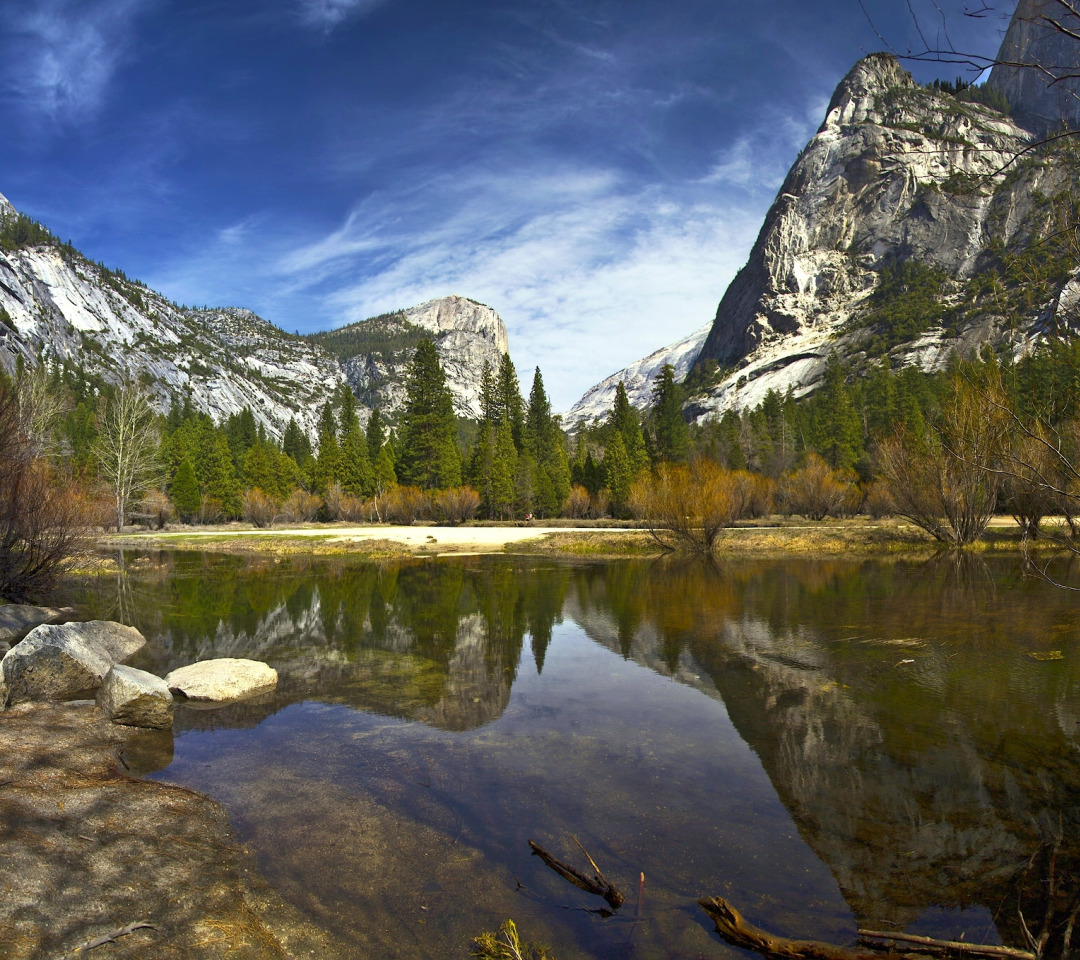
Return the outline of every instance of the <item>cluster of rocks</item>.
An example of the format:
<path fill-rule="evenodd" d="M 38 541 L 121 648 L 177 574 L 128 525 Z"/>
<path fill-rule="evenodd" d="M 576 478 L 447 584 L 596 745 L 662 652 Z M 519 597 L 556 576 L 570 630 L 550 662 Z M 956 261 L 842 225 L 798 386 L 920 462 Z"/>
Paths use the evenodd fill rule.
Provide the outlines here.
<path fill-rule="evenodd" d="M 0 607 L 0 640 L 7 648 L 0 665 L 0 710 L 26 702 L 53 702 L 95 698 L 103 716 L 121 725 L 166 730 L 173 725 L 174 697 L 209 705 L 235 701 L 273 690 L 277 683 L 277 671 L 257 661 L 228 658 L 200 661 L 173 671 L 162 678 L 124 663 L 146 646 L 146 640 L 136 628 L 109 621 L 63 622 L 73 611 L 12 605 Z"/>

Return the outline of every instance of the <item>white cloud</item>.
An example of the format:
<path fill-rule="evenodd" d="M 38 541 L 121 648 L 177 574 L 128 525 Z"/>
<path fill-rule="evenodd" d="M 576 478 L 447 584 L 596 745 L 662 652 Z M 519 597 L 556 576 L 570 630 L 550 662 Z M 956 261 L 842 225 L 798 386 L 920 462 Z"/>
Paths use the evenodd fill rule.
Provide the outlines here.
<path fill-rule="evenodd" d="M 128 36 L 134 19 L 145 4 L 145 0 L 115 0 L 97 3 L 77 3 L 64 0 L 47 0 L 32 5 L 9 24 L 6 86 L 36 114 L 54 121 L 87 119 L 98 111 L 106 95 L 115 70 L 128 49 Z"/>
<path fill-rule="evenodd" d="M 512 354 L 525 380 L 534 365 L 540 365 L 556 408 L 568 408 L 588 387 L 617 369 L 690 332 L 711 317 L 728 281 L 745 259 L 764 211 L 730 208 L 719 193 L 700 187 L 688 195 L 652 186 L 632 188 L 609 172 L 541 170 L 499 175 L 478 172 L 440 185 L 444 209 L 423 215 L 434 188 L 428 184 L 417 195 L 369 198 L 337 232 L 281 258 L 277 268 L 293 294 L 310 287 L 336 325 L 451 293 L 464 294 L 494 306 L 508 323 Z"/>
<path fill-rule="evenodd" d="M 302 21 L 308 25 L 329 31 L 351 16 L 365 14 L 383 4 L 386 0 L 300 0 L 300 12 Z"/>

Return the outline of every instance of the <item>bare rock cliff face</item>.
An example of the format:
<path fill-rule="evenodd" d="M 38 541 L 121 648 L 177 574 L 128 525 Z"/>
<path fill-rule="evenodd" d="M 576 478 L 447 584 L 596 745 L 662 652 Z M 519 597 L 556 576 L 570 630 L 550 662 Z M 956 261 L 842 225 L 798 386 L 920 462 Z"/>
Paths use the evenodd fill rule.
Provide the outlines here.
<path fill-rule="evenodd" d="M 864 314 L 883 267 L 912 260 L 962 279 L 972 273 L 994 234 L 1004 241 L 1021 229 L 1032 210 L 1030 177 L 1003 189 L 1003 170 L 1031 140 L 1030 134 L 993 109 L 915 84 L 892 56 L 876 53 L 859 62 L 836 89 L 822 126 L 794 164 L 770 210 L 747 263 L 725 293 L 699 357 L 729 371 L 696 405 L 699 417 L 735 406 L 755 406 L 769 389 L 809 392 L 819 380 L 829 354 L 858 351 L 857 338 L 846 337 L 853 320 Z M 912 344 L 893 358 L 901 363 L 917 362 L 926 367 L 940 361 L 956 343 Z"/>
<path fill-rule="evenodd" d="M 1074 130 L 1080 127 L 1080 42 L 1074 37 L 1080 34 L 1080 18 L 1072 14 L 1057 0 L 1020 0 L 998 55 L 999 62 L 992 70 L 988 85 L 1005 96 L 1020 122 L 1041 134 L 1063 126 Z M 1058 24 L 1062 29 L 1052 26 L 1048 20 Z"/>
<path fill-rule="evenodd" d="M 892 56 L 874 55 L 857 64 L 835 93 L 823 125 L 794 165 L 768 215 L 747 263 L 726 292 L 701 355 L 725 362 L 740 359 L 777 336 L 797 333 L 823 323 L 834 326 L 875 286 L 874 268 L 889 259 L 915 259 L 957 272 L 970 268 L 984 244 L 985 203 L 925 189 L 941 185 L 957 173 L 977 177 L 990 175 L 1024 147 L 1025 133 L 994 112 L 971 104 L 958 105 L 951 97 L 917 87 Z"/>
<path fill-rule="evenodd" d="M 480 378 L 485 362 L 496 370 L 503 354 L 509 353 L 507 331 L 502 318 L 492 308 L 461 296 L 449 296 L 424 303 L 401 312 L 391 323 L 405 333 L 430 337 L 441 360 L 453 399 L 455 413 L 460 417 L 479 419 L 482 413 L 480 399 Z M 378 405 L 382 414 L 394 419 L 403 409 L 406 397 L 406 378 L 414 350 L 411 344 L 395 349 L 372 349 L 341 358 L 343 375 L 362 402 L 370 406 Z"/>
<path fill-rule="evenodd" d="M 42 360 L 75 368 L 115 384 L 127 379 L 146 383 L 159 409 L 166 410 L 173 399 L 190 394 L 194 406 L 220 420 L 248 406 L 270 434 L 279 436 L 291 417 L 312 433 L 322 404 L 343 382 L 335 360 L 302 339 L 287 334 L 247 310 L 185 311 L 160 294 L 55 246 L 44 245 L 0 252 L 0 304 L 9 321 L 0 325 L 0 368 L 11 373 L 20 358 L 30 368 Z M 0 205 L 0 216 L 10 215 L 10 205 Z"/>

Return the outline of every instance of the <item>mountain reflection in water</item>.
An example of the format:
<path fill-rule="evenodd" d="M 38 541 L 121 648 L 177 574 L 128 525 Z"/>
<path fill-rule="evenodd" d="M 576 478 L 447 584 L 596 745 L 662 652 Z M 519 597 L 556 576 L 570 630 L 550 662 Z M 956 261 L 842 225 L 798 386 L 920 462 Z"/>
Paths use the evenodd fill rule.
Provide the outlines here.
<path fill-rule="evenodd" d="M 530 807 L 482 745 L 494 742 L 521 671 L 535 678 L 524 689 L 530 770 L 574 783 L 578 796 L 547 801 L 542 826 L 563 838 L 579 829 L 583 809 L 610 823 L 633 820 L 654 806 L 631 785 L 658 763 L 675 784 L 647 850 L 614 839 L 605 855 L 656 877 L 658 902 L 671 907 L 634 946 L 633 956 L 686 955 L 685 950 L 725 951 L 684 908 L 695 895 L 728 894 L 759 921 L 786 924 L 788 933 L 848 939 L 852 933 L 820 882 L 769 884 L 770 867 L 746 867 L 746 849 L 773 855 L 778 823 L 760 789 L 734 809 L 739 786 L 717 787 L 734 761 L 706 758 L 707 734 L 686 729 L 687 755 L 662 720 L 704 708 L 650 685 L 648 706 L 605 698 L 603 664 L 633 663 L 719 705 L 759 763 L 805 845 L 824 863 L 859 925 L 1024 944 L 1015 919 L 1017 873 L 1045 840 L 1057 841 L 1057 878 L 1080 878 L 1080 648 L 1075 641 L 1075 596 L 1020 576 L 1014 560 L 913 563 L 785 562 L 719 565 L 631 562 L 579 565 L 515 558 L 484 558 L 380 564 L 161 553 L 125 557 L 126 575 L 89 590 L 81 601 L 88 614 L 131 621 L 152 641 L 140 665 L 160 674 L 196 659 L 237 655 L 267 661 L 281 673 L 275 697 L 214 712 L 178 711 L 178 756 L 185 734 L 256 726 L 295 704 L 337 705 L 471 738 L 424 741 L 434 767 L 476 763 L 476 787 L 460 784 L 443 799 L 487 861 L 517 872 L 525 837 L 514 818 Z M 597 675 L 572 677 L 599 700 L 626 744 L 597 746 L 576 729 L 573 754 L 558 737 L 584 694 L 540 687 L 547 657 L 573 635 L 611 652 L 583 659 Z M 605 936 L 579 917 L 549 917 L 535 903 L 508 906 L 552 927 L 536 932 L 566 958 L 579 949 L 605 956 Z M 720 832 L 684 863 L 678 849 L 703 822 Z M 424 799 L 400 798 L 395 803 L 421 821 Z M 590 782 L 597 764 L 612 764 L 606 788 Z M 492 792 L 507 794 L 502 815 L 483 807 Z M 1028 654 L 1060 649 L 1064 658 L 1043 663 Z M 420 941 L 411 949 L 437 956 L 438 948 Z M 557 756 L 543 753 L 546 736 Z"/>

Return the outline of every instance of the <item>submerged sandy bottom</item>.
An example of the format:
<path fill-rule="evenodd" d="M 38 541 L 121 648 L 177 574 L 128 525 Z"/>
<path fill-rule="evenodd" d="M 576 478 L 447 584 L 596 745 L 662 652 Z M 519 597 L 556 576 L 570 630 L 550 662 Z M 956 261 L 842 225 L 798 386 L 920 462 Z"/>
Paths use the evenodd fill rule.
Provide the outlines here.
<path fill-rule="evenodd" d="M 142 921 L 150 924 L 99 950 L 108 957 L 203 958 L 341 957 L 341 948 L 275 896 L 248 863 L 247 854 L 233 841 L 227 816 L 217 803 L 188 789 L 132 778 L 141 766 L 161 766 L 172 757 L 172 733 L 128 731 L 101 720 L 93 704 L 25 705 L 0 714 L 0 845 L 5 859 L 0 885 L 0 956 L 14 960 L 66 955 L 96 938 Z"/>

